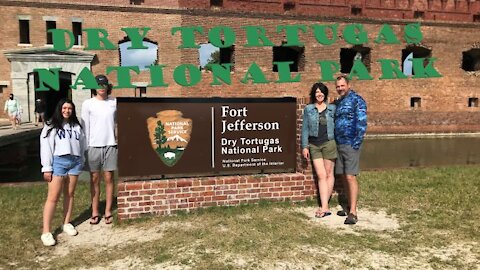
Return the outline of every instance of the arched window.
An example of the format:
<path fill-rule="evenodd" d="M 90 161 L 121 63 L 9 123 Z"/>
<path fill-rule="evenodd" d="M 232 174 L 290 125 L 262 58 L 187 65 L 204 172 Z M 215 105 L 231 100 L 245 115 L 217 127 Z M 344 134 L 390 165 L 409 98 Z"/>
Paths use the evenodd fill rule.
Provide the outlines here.
<path fill-rule="evenodd" d="M 341 73 L 347 74 L 350 73 L 353 66 L 355 60 L 360 60 L 364 64 L 368 71 L 370 71 L 371 53 L 371 49 L 362 45 L 356 45 L 351 48 L 341 48 L 340 57 Z"/>
<path fill-rule="evenodd" d="M 145 38 L 143 41 L 143 45 L 149 48 L 145 49 L 128 49 L 133 44 L 127 36 L 124 39 L 118 42 L 119 48 L 120 62 L 120 66 L 138 66 L 140 70 L 146 70 L 148 66 L 156 64 L 158 59 L 158 47 L 157 43 Z"/>
<path fill-rule="evenodd" d="M 273 62 L 294 62 L 290 66 L 290 71 L 295 72 L 304 71 L 305 65 L 305 47 L 293 46 L 275 46 L 272 48 L 273 54 Z M 272 65 L 272 72 L 278 72 L 278 65 Z M 281 43 L 284 44 L 284 42 Z"/>
<path fill-rule="evenodd" d="M 201 44 L 199 49 L 199 53 L 200 69 L 210 69 L 205 65 L 210 64 L 231 64 L 231 71 L 234 71 L 234 51 L 235 45 L 225 48 L 219 48 L 210 43 L 205 44 Z"/>
<path fill-rule="evenodd" d="M 462 69 L 466 71 L 480 71 L 480 48 L 474 48 L 467 51 L 462 52 Z"/>
<path fill-rule="evenodd" d="M 425 58 L 424 62 L 424 66 L 426 66 L 427 65 L 432 54 L 432 50 L 424 46 L 413 45 L 409 45 L 404 49 L 402 51 L 402 69 L 405 75 L 409 76 L 410 75 L 414 75 L 415 73 L 413 69 L 413 64 L 412 59 L 415 58 Z"/>

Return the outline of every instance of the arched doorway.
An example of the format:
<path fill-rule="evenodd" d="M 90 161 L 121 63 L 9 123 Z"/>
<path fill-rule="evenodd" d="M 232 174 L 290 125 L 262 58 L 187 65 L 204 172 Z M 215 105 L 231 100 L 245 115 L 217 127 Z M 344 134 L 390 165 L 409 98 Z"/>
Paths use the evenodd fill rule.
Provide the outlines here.
<path fill-rule="evenodd" d="M 69 72 L 61 71 L 59 73 L 60 83 L 60 87 L 59 91 L 57 91 L 47 86 L 46 87 L 50 88 L 48 91 L 34 91 L 34 90 L 39 87 L 39 83 L 38 72 L 30 72 L 28 75 L 28 82 L 27 80 L 28 87 L 33 86 L 34 88 L 28 90 L 34 92 L 34 101 L 38 99 L 44 100 L 45 108 L 45 119 L 49 120 L 53 113 L 58 102 L 62 99 L 72 99 L 72 91 L 70 87 L 72 84 L 72 76 L 75 75 Z M 33 84 L 31 83 L 33 80 Z"/>
<path fill-rule="evenodd" d="M 14 50 L 10 50 L 2 52 L 11 63 L 11 71 L 12 91 L 19 101 L 23 109 L 22 122 L 34 121 L 35 117 L 34 111 L 35 105 L 35 101 L 38 97 L 42 97 L 48 100 L 47 111 L 47 116 L 51 116 L 58 101 L 63 98 L 71 98 L 77 106 L 77 113 L 81 113 L 81 106 L 82 102 L 90 97 L 90 91 L 74 91 L 70 90 L 70 86 L 76 79 L 77 74 L 79 74 L 83 68 L 90 68 L 95 55 L 87 52 L 73 50 L 67 51 L 56 51 L 49 47 L 43 47 Z M 52 68 L 61 68 L 60 81 L 60 91 L 56 91 L 52 90 L 41 92 L 34 90 L 38 85 L 38 79 L 35 74 L 34 70 L 39 68 L 49 69 Z"/>

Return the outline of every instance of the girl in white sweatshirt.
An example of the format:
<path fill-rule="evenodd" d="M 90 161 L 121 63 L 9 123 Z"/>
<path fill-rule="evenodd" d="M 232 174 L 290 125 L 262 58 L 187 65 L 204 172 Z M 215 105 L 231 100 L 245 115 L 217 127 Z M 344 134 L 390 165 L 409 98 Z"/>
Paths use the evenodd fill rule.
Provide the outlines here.
<path fill-rule="evenodd" d="M 70 222 L 73 205 L 74 193 L 78 177 L 83 167 L 84 161 L 84 153 L 86 149 L 85 136 L 83 129 L 76 115 L 75 106 L 71 100 L 61 100 L 57 105 L 54 113 L 51 119 L 45 125 L 40 136 L 40 149 L 43 178 L 48 182 L 48 196 L 44 206 L 43 219 L 43 232 L 41 239 L 45 246 L 53 246 L 56 242 L 50 230 L 50 225 L 53 218 L 57 202 L 63 189 L 64 197 L 64 220 L 63 231 L 69 235 L 73 236 L 78 233 L 74 227 Z"/>

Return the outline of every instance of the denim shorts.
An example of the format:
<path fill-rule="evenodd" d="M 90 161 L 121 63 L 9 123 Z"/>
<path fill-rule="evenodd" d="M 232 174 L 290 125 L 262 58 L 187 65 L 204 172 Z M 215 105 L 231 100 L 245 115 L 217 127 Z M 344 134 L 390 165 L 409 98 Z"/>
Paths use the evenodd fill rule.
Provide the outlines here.
<path fill-rule="evenodd" d="M 54 156 L 53 159 L 53 175 L 55 176 L 78 175 L 80 174 L 83 167 L 83 162 L 81 157 L 80 156 L 68 155 L 64 155 L 60 156 Z"/>

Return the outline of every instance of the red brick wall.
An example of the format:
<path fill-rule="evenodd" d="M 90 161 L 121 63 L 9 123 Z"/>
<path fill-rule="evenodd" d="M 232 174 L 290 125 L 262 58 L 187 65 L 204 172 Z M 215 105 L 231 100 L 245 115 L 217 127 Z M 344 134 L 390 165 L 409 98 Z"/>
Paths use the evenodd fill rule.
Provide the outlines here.
<path fill-rule="evenodd" d="M 257 202 L 261 200 L 280 201 L 301 201 L 314 198 L 315 194 L 315 186 L 311 176 L 297 173 L 289 174 L 276 174 L 257 176 L 252 175 L 196 178 L 144 181 L 122 182 L 118 183 L 118 215 L 119 219 L 135 218 L 150 214 L 157 215 L 170 214 L 179 210 L 187 210 L 215 206 L 226 206 Z"/>
<path fill-rule="evenodd" d="M 15 5 L 22 2 L 27 3 L 31 6 L 42 7 L 52 3 L 70 5 L 68 4 L 81 5 L 123 7 L 159 8 L 166 9 L 190 9 L 222 11 L 229 11 L 251 13 L 263 13 L 276 14 L 299 15 L 328 16 L 372 18 L 383 19 L 413 19 L 413 15 L 414 11 L 421 11 L 425 12 L 425 20 L 432 21 L 473 22 L 473 15 L 480 13 L 480 1 L 462 0 L 446 0 L 444 6 L 440 0 L 353 0 L 349 1 L 341 0 L 223 0 L 223 5 L 219 8 L 210 6 L 210 0 L 139 0 L 135 1 L 125 0 L 105 0 L 89 1 L 85 0 L 81 1 L 65 0 L 18 0 L 16 1 L 0 1 L 0 4 L 10 2 L 8 5 Z M 351 7 L 357 7 L 362 9 L 362 15 L 351 15 Z M 283 3 L 293 4 L 295 9 L 285 12 Z"/>
<path fill-rule="evenodd" d="M 348 1 L 342 0 L 223 0 L 223 5 L 220 10 L 249 12 L 262 13 L 272 13 L 294 15 L 333 16 L 394 19 L 414 19 L 414 11 L 423 11 L 425 14 L 424 20 L 438 21 L 473 22 L 473 15 L 480 12 L 480 5 L 479 1 L 465 1 L 447 0 L 444 5 L 438 0 L 371 0 L 367 1 L 357 0 Z M 211 9 L 210 0 L 178 0 L 179 6 L 194 9 Z M 352 7 L 362 8 L 361 15 L 354 15 L 350 12 Z M 294 6 L 291 10 L 284 11 L 284 2 Z"/>
<path fill-rule="evenodd" d="M 44 8 L 25 5 L 2 6 L 4 28 L 0 28 L 0 51 L 25 48 L 18 45 L 18 15 L 30 15 L 31 48 L 45 46 L 45 23 L 41 16 L 58 16 L 57 28 L 71 29 L 71 17 L 84 18 L 83 28 L 103 28 L 107 30 L 111 41 L 115 44 L 126 35 L 119 28 L 130 26 L 143 27 L 151 27 L 148 38 L 159 43 L 158 63 L 168 65 L 164 70 L 165 81 L 169 84 L 169 88 L 147 88 L 147 96 L 152 97 L 267 97 L 290 96 L 301 98 L 307 96 L 311 84 L 320 79 L 320 69 L 316 61 L 321 60 L 339 61 L 340 49 L 352 47 L 340 38 L 333 46 L 323 46 L 317 43 L 311 33 L 300 34 L 300 38 L 305 44 L 305 70 L 297 73 L 301 75 L 301 82 L 284 84 L 273 83 L 279 74 L 271 72 L 273 55 L 271 47 L 255 48 L 247 48 L 242 45 L 247 43 L 242 25 L 261 25 L 266 28 L 268 37 L 276 44 L 281 44 L 284 35 L 276 33 L 276 26 L 284 24 L 313 24 L 332 23 L 331 21 L 313 20 L 317 17 L 290 17 L 286 20 L 279 16 L 234 14 L 211 11 L 196 14 L 180 9 L 169 10 L 159 9 L 149 6 L 146 11 L 143 4 L 139 6 L 129 5 L 124 9 L 91 5 L 91 8 L 74 9 L 75 5 L 63 6 L 57 3 L 55 7 Z M 401 60 L 401 51 L 406 45 L 402 39 L 403 33 L 403 22 L 391 25 L 402 44 L 390 45 L 377 44 L 373 42 L 382 24 L 372 22 L 363 24 L 369 34 L 369 42 L 366 46 L 371 48 L 371 73 L 374 81 L 353 81 L 353 87 L 367 100 L 370 126 L 368 132 L 383 133 L 399 130 L 403 132 L 417 132 L 425 130 L 434 130 L 443 132 L 480 131 L 480 107 L 468 108 L 467 103 L 469 97 L 480 97 L 480 89 L 475 86 L 480 84 L 478 73 L 466 72 L 461 69 L 462 52 L 478 46 L 478 37 L 470 33 L 477 31 L 480 27 L 451 24 L 446 25 L 433 23 L 421 26 L 424 37 L 423 44 L 432 49 L 432 56 L 439 59 L 434 65 L 444 77 L 431 79 L 378 80 L 381 74 L 380 66 L 376 60 L 384 58 Z M 173 69 L 183 63 L 199 64 L 198 49 L 178 49 L 180 42 L 180 35 L 171 36 L 171 27 L 193 25 L 203 26 L 206 33 L 213 25 L 223 25 L 232 27 L 237 32 L 237 40 L 235 48 L 235 71 L 232 75 L 232 85 L 211 86 L 211 74 L 204 72 L 202 82 L 193 87 L 181 87 L 173 81 Z M 106 66 L 116 66 L 120 64 L 117 50 L 111 51 L 93 51 L 97 56 L 92 66 L 94 74 L 105 73 Z M 253 85 L 239 83 L 252 62 L 259 64 L 270 83 Z M 10 81 L 10 62 L 0 53 L 0 81 Z M 410 98 L 415 96 L 422 97 L 421 115 L 417 112 L 413 113 L 410 107 Z M 134 82 L 150 82 L 148 71 L 131 77 Z M 123 89 L 113 91 L 115 96 L 134 96 L 134 89 Z M 0 109 L 11 90 L 11 85 L 4 89 L 0 104 Z M 197 43 L 207 43 L 207 35 L 197 35 Z M 330 1 L 300 1 L 299 3 L 330 3 Z M 335 97 L 334 83 L 326 83 Z M 414 124 L 417 117 L 422 117 L 422 126 Z M 115 85 L 117 80 L 114 73 L 108 76 Z M 382 6 L 391 7 L 393 2 L 382 1 Z M 224 1 L 225 6 L 231 2 L 245 3 L 249 1 Z M 339 20 L 340 31 L 345 27 L 346 23 Z M 336 6 L 346 1 L 332 1 Z M 144 5 L 157 3 L 145 0 Z M 456 120 L 463 123 L 457 125 L 453 124 Z M 271 4 L 279 1 L 263 1 Z M 0 117 L 4 116 L 3 110 L 0 110 Z M 438 124 L 447 121 L 449 125 Z M 402 1 L 397 1 L 400 8 Z M 468 117 L 463 116 L 468 111 Z"/>
<path fill-rule="evenodd" d="M 477 123 L 480 119 L 478 114 L 474 110 L 477 108 L 471 108 L 472 112 L 460 112 L 453 114 L 446 112 L 427 112 L 415 109 L 413 109 L 409 112 L 395 113 L 370 113 L 368 123 L 368 132 L 371 134 L 389 134 L 412 133 L 412 129 L 417 133 L 434 133 L 477 132 Z"/>

